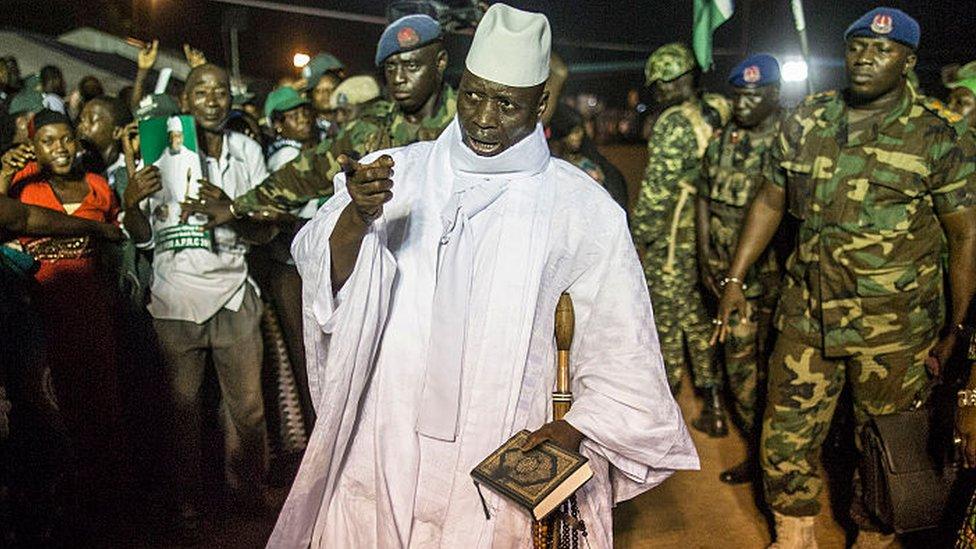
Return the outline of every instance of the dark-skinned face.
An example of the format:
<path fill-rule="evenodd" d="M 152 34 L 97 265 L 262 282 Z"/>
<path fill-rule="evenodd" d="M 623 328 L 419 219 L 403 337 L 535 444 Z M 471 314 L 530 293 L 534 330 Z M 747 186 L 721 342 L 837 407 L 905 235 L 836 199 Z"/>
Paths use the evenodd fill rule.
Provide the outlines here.
<path fill-rule="evenodd" d="M 480 156 L 490 157 L 498 155 L 532 133 L 541 115 L 545 110 L 548 93 L 545 89 L 545 83 L 527 88 L 507 86 L 478 77 L 465 70 L 460 83 L 457 108 L 464 142 L 471 150 Z"/>
<path fill-rule="evenodd" d="M 100 101 L 89 101 L 82 109 L 78 119 L 77 132 L 78 139 L 89 143 L 99 151 L 103 151 L 115 142 L 116 129 L 114 119 L 109 108 Z"/>
<path fill-rule="evenodd" d="M 326 113 L 331 112 L 330 99 L 333 92 L 340 82 L 339 78 L 335 74 L 327 73 L 321 77 L 316 85 L 312 90 L 310 99 L 317 112 L 322 113 Z"/>
<path fill-rule="evenodd" d="M 48 124 L 37 130 L 32 141 L 37 161 L 42 170 L 55 175 L 66 175 L 71 172 L 77 148 L 77 144 L 72 129 L 66 124 Z"/>
<path fill-rule="evenodd" d="M 694 73 L 690 72 L 670 81 L 656 81 L 653 86 L 654 99 L 657 104 L 663 107 L 668 107 L 679 104 L 691 98 L 694 94 Z"/>
<path fill-rule="evenodd" d="M 443 81 L 443 73 L 447 65 L 447 55 L 440 43 L 434 43 L 409 51 L 390 56 L 384 62 L 385 85 L 390 96 L 406 114 L 413 114 L 423 108 L 430 98 L 439 92 Z"/>
<path fill-rule="evenodd" d="M 29 133 L 29 126 L 34 114 L 29 112 L 17 115 L 14 121 L 14 134 L 12 140 L 14 144 L 19 144 L 26 143 L 30 140 Z"/>
<path fill-rule="evenodd" d="M 902 86 L 909 71 L 915 66 L 916 56 L 909 47 L 888 39 L 856 37 L 847 42 L 846 65 L 850 93 L 857 99 L 868 101 L 878 98 Z"/>
<path fill-rule="evenodd" d="M 778 85 L 768 85 L 759 87 L 734 87 L 732 91 L 732 103 L 734 119 L 738 127 L 749 128 L 759 125 L 777 110 L 778 106 L 780 90 Z"/>
<path fill-rule="evenodd" d="M 66 86 L 62 76 L 56 76 L 44 83 L 43 88 L 44 93 L 48 93 L 64 97 L 66 94 Z"/>
<path fill-rule="evenodd" d="M 313 128 L 313 119 L 307 106 L 301 105 L 282 114 L 280 121 L 275 121 L 275 128 L 277 133 L 284 138 L 302 142 L 309 140 L 312 134 Z"/>
<path fill-rule="evenodd" d="M 221 131 L 231 106 L 231 94 L 229 76 L 223 69 L 210 65 L 198 70 L 192 74 L 187 83 L 182 97 L 183 109 L 195 118 L 197 124 L 206 131 L 215 132 Z"/>
<path fill-rule="evenodd" d="M 976 96 L 969 88 L 960 87 L 954 89 L 950 93 L 948 105 L 949 109 L 965 118 L 970 127 L 976 127 Z"/>

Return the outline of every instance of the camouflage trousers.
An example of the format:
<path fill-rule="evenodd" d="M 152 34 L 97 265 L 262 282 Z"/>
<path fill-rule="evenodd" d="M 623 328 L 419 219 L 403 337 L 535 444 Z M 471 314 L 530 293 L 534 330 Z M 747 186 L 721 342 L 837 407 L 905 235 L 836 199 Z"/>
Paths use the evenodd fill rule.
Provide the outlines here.
<path fill-rule="evenodd" d="M 760 447 L 760 456 L 766 500 L 773 510 L 790 516 L 812 516 L 821 512 L 818 497 L 824 486 L 818 470 L 820 448 L 825 439 L 842 389 L 847 385 L 851 387 L 858 438 L 861 429 L 870 417 L 908 410 L 928 386 L 928 377 L 924 361 L 935 341 L 931 339 L 896 348 L 882 349 L 877 353 L 838 358 L 825 358 L 819 349 L 808 346 L 780 332 L 769 361 L 766 410 L 764 414 Z M 855 475 L 854 500 L 851 516 L 860 526 L 872 529 L 860 508 L 858 479 Z"/>
<path fill-rule="evenodd" d="M 758 300 L 749 300 L 749 310 L 744 321 L 734 316 L 730 321 L 729 334 L 724 346 L 724 373 L 734 400 L 734 408 L 743 428 L 749 435 L 757 430 L 756 416 L 758 401 L 758 385 L 765 377 L 765 372 L 760 370 L 765 361 L 761 355 L 764 345 L 760 345 L 762 339 L 768 338 L 770 319 L 770 311 L 761 311 Z"/>
<path fill-rule="evenodd" d="M 713 350 L 709 344 L 713 328 L 701 294 L 696 288 L 687 288 L 685 283 L 671 282 L 680 276 L 676 274 L 662 275 L 659 270 L 655 275 L 645 270 L 649 286 L 654 315 L 669 384 L 673 393 L 677 393 L 687 367 L 686 352 L 689 359 L 694 386 L 699 389 L 709 389 L 720 385 L 721 379 L 715 363 Z M 691 280 L 698 281 L 693 273 Z"/>

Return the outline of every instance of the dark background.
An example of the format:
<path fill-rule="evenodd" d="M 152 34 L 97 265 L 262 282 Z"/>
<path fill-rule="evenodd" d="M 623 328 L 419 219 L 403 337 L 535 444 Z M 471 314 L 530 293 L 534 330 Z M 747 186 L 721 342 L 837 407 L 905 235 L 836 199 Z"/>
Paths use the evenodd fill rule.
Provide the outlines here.
<path fill-rule="evenodd" d="M 690 41 L 693 0 L 654 1 L 510 0 L 510 5 L 547 14 L 552 24 L 556 49 L 570 65 L 610 61 L 631 63 L 625 70 L 574 73 L 568 91 L 593 93 L 613 104 L 623 104 L 627 89 L 639 87 L 643 82 L 640 64 L 656 46 L 675 40 Z M 224 13 L 233 6 L 208 0 L 0 0 L 0 25 L 54 35 L 81 26 L 92 26 L 118 35 L 147 40 L 158 36 L 164 48 L 176 51 L 185 40 L 203 50 L 211 60 L 229 64 L 229 39 L 221 27 Z M 923 29 L 918 72 L 926 91 L 937 96 L 945 94 L 939 82 L 939 68 L 950 63 L 963 63 L 976 59 L 976 2 L 972 0 L 894 0 L 884 3 L 862 0 L 805 0 L 805 8 L 813 60 L 812 76 L 818 90 L 842 85 L 843 30 L 858 16 L 879 4 L 902 8 L 918 19 Z M 330 51 L 348 64 L 351 74 L 373 71 L 372 60 L 381 25 L 277 12 L 266 9 L 245 8 L 249 26 L 241 35 L 242 74 L 268 80 L 293 72 L 291 61 L 294 52 Z M 716 70 L 706 76 L 706 85 L 721 90 L 728 69 L 747 52 L 767 51 L 781 58 L 800 54 L 788 0 L 737 0 L 735 17 L 715 34 Z M 379 16 L 385 15 L 385 0 L 275 0 L 280 3 Z M 453 35 L 447 41 L 453 58 L 452 71 L 459 69 L 469 37 Z M 580 42 L 610 42 L 627 51 L 573 47 Z M 802 84 L 787 87 L 787 96 L 799 96 L 804 90 Z"/>

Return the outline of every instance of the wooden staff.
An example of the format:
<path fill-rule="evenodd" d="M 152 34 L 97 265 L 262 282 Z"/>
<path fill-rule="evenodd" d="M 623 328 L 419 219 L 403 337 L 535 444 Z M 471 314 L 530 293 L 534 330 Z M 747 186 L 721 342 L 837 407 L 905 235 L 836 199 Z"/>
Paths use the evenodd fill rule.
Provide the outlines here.
<path fill-rule="evenodd" d="M 558 300 L 555 315 L 555 334 L 557 353 L 557 365 L 555 389 L 552 394 L 553 402 L 553 421 L 562 419 L 570 409 L 572 401 L 570 366 L 570 351 L 574 337 L 575 321 L 574 309 L 571 297 L 568 293 L 563 293 Z M 580 533 L 585 536 L 585 526 L 579 518 L 579 512 L 575 494 L 549 516 L 541 521 L 534 521 L 532 531 L 534 549 L 553 549 L 557 547 L 579 548 L 578 537 Z"/>
<path fill-rule="evenodd" d="M 558 302 L 555 315 L 555 335 L 557 351 L 557 369 L 555 390 L 553 394 L 553 420 L 561 420 L 569 410 L 572 402 L 572 395 L 570 383 L 570 350 L 574 336 L 575 318 L 572 300 L 568 293 L 563 293 Z"/>

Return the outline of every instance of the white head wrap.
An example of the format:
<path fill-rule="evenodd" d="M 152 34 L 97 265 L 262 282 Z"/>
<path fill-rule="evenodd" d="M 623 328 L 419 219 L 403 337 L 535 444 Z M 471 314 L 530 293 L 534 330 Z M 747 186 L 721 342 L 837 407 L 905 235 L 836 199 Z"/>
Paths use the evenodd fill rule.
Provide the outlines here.
<path fill-rule="evenodd" d="M 549 62 L 551 47 L 551 33 L 548 20 L 544 15 L 520 10 L 504 4 L 493 4 L 486 12 L 476 30 L 472 44 L 466 59 L 466 68 L 474 75 L 493 82 L 514 87 L 531 87 L 545 82 L 549 75 Z"/>

